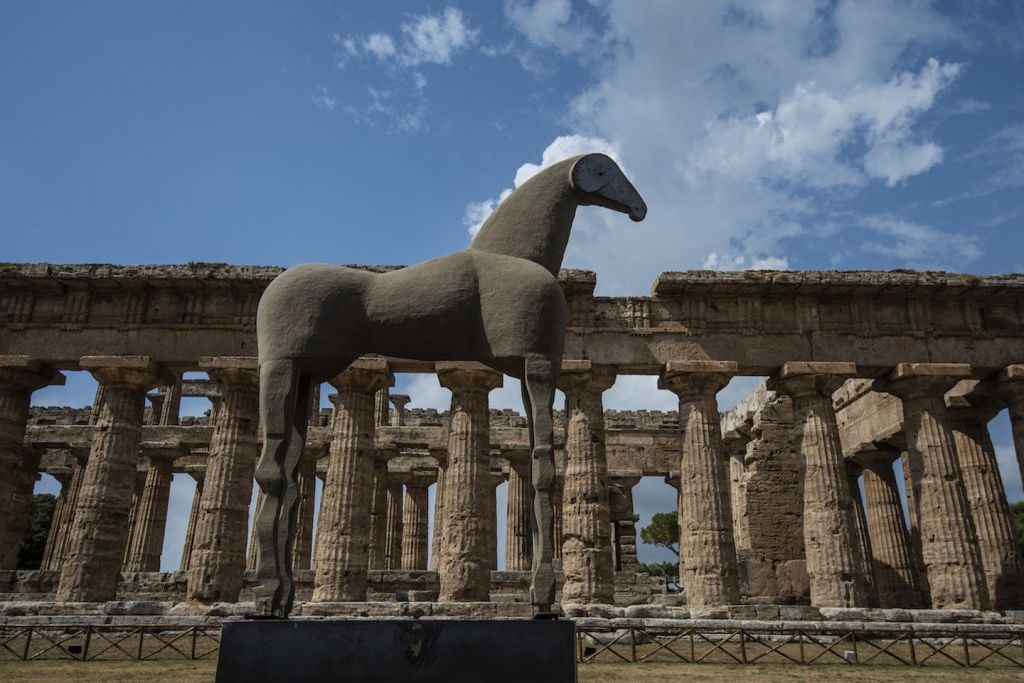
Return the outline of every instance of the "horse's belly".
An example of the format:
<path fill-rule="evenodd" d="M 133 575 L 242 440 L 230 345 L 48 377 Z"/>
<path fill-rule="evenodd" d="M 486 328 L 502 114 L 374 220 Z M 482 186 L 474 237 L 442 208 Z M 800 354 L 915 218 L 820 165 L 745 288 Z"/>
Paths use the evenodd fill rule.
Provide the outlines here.
<path fill-rule="evenodd" d="M 365 302 L 373 352 L 392 356 L 425 360 L 470 359 L 480 355 L 479 342 L 483 338 L 476 279 L 471 260 L 460 253 L 375 277 Z"/>

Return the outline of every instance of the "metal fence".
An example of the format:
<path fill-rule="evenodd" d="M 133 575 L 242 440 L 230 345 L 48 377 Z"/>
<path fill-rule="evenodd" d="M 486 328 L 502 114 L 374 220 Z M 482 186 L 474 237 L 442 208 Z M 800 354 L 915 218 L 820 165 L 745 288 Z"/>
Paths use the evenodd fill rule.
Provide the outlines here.
<path fill-rule="evenodd" d="M 97 660 L 214 659 L 219 648 L 221 624 L 194 626 L 172 625 L 36 625 L 0 626 L 0 661 L 65 660 L 92 661 Z"/>
<path fill-rule="evenodd" d="M 911 629 L 857 630 L 823 628 L 817 625 L 805 627 L 723 628 L 653 628 L 631 627 L 614 630 L 582 627 L 577 629 L 578 662 L 611 661 L 628 663 L 659 662 L 752 664 L 759 663 L 784 663 L 806 665 L 818 663 L 842 663 L 852 665 L 883 664 L 917 666 L 938 665 L 968 667 L 991 667 L 1024 668 L 1024 631 L 958 628 L 917 630 Z"/>
<path fill-rule="evenodd" d="M 773 663 L 811 665 L 818 663 L 836 663 L 854 665 L 886 664 L 890 665 L 1024 668 L 1024 629 L 971 629 L 968 625 L 946 629 L 831 629 L 817 625 L 804 627 L 798 626 L 747 628 L 695 627 L 629 627 L 620 629 L 577 627 L 577 658 L 580 663 L 601 662 L 641 663 L 654 662 L 753 664 Z M 69 660 L 81 661 L 122 660 L 215 659 L 220 645 L 220 624 L 190 626 L 169 624 L 125 625 L 36 625 L 0 625 L 0 661 Z"/>

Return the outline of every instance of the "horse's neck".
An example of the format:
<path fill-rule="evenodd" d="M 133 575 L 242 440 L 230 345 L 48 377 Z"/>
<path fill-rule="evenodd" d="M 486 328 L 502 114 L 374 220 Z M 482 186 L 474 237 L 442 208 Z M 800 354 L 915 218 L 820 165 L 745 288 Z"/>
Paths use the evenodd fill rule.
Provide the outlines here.
<path fill-rule="evenodd" d="M 508 197 L 485 222 L 470 246 L 470 250 L 501 254 L 527 259 L 542 265 L 557 277 L 564 255 L 578 203 L 568 179 L 568 170 L 560 168 L 563 163 L 547 169 L 525 183 Z"/>

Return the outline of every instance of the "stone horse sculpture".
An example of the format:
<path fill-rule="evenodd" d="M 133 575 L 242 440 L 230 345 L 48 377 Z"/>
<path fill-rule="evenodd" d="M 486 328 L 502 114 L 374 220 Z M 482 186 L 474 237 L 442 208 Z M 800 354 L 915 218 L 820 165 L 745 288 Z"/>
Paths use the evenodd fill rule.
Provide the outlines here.
<path fill-rule="evenodd" d="M 257 317 L 261 417 L 264 445 L 255 476 L 266 498 L 256 522 L 259 558 L 257 570 L 256 609 L 258 615 L 286 617 L 295 598 L 290 557 L 298 502 L 297 469 L 304 446 L 307 420 L 314 386 L 340 373 L 361 355 L 372 354 L 418 360 L 477 361 L 521 380 L 532 450 L 531 481 L 534 550 L 531 589 L 532 603 L 545 613 L 554 602 L 555 582 L 552 568 L 554 475 L 552 405 L 563 352 L 567 305 L 557 279 L 578 205 L 598 205 L 627 214 L 636 222 L 646 217 L 646 204 L 612 159 L 600 153 L 566 159 L 541 171 L 505 199 L 483 225 L 468 250 L 390 272 L 378 274 L 334 265 L 304 264 L 286 270 L 267 287 L 259 303 Z"/>

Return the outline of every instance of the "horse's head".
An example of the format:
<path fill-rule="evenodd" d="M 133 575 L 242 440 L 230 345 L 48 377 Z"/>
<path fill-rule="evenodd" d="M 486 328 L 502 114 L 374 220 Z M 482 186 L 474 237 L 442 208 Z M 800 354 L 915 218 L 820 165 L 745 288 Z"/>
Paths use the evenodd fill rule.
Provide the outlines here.
<path fill-rule="evenodd" d="M 645 202 L 615 162 L 605 154 L 593 153 L 578 158 L 572 167 L 570 177 L 572 185 L 580 193 L 580 205 L 597 205 L 628 214 L 633 221 L 642 221 L 648 212 Z"/>

